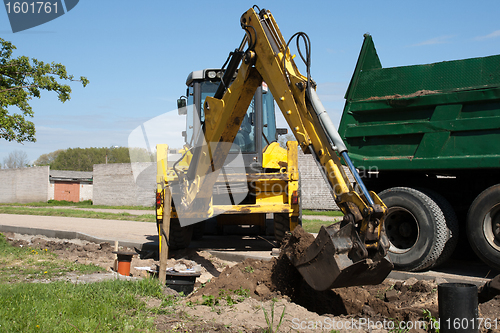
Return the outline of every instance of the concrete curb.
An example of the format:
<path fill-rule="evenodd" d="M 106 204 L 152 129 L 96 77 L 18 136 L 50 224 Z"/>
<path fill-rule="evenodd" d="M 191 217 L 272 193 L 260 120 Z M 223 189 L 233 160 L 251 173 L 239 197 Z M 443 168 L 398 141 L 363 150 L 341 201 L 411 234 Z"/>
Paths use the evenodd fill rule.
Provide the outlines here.
<path fill-rule="evenodd" d="M 273 257 L 274 256 L 266 255 L 252 254 L 251 252 L 247 253 L 243 252 L 228 252 L 216 250 L 207 250 L 207 252 L 217 257 L 222 260 L 237 262 L 240 262 L 245 260 L 246 259 L 252 259 L 270 261 Z"/>
<path fill-rule="evenodd" d="M 478 286 L 482 286 L 491 279 L 489 279 L 467 276 L 462 276 L 454 274 L 445 273 L 433 271 L 422 272 L 418 273 L 414 272 L 396 271 L 393 271 L 389 274 L 388 278 L 399 280 L 406 280 L 412 277 L 416 278 L 418 280 L 426 280 L 431 281 L 437 279 L 443 279 L 450 283 L 465 283 L 474 284 Z"/>

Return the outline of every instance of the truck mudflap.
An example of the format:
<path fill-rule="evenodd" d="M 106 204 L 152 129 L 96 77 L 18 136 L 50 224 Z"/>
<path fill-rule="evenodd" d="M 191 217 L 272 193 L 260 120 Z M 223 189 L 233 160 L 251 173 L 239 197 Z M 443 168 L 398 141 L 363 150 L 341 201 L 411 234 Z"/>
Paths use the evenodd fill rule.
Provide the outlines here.
<path fill-rule="evenodd" d="M 298 226 L 283 245 L 282 249 L 291 262 L 298 270 L 306 282 L 314 289 L 320 291 L 334 288 L 354 286 L 380 284 L 393 269 L 393 264 L 386 255 L 389 242 L 385 234 L 380 238 L 378 251 L 367 251 L 352 222 L 341 227 L 338 222 L 327 227 L 322 226 L 318 235 L 311 243 L 303 239 L 312 240 L 312 235 L 304 237 L 305 231 Z"/>

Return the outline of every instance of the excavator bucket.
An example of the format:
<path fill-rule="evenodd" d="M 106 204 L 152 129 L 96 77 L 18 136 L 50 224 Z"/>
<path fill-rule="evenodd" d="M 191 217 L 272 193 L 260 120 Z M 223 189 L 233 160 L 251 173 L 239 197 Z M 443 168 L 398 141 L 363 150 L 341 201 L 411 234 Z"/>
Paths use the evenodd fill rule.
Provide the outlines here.
<path fill-rule="evenodd" d="M 304 233 L 303 228 L 297 227 L 283 247 L 284 252 L 308 284 L 314 289 L 320 291 L 335 288 L 353 286 L 380 284 L 393 269 L 393 265 L 382 250 L 370 256 L 351 222 L 342 227 L 338 224 L 333 224 L 327 227 L 322 226 L 316 238 L 308 247 L 304 249 L 304 243 L 301 238 Z"/>

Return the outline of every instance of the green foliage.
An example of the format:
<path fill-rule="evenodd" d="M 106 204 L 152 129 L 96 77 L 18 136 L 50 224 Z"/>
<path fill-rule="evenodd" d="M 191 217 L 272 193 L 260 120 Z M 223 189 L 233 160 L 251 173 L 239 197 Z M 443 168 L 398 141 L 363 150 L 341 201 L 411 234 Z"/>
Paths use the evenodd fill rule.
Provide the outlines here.
<path fill-rule="evenodd" d="M 155 209 L 155 205 L 151 206 L 134 206 L 130 205 L 120 206 L 98 205 L 93 204 L 92 200 L 88 200 L 77 202 L 73 202 L 62 200 L 63 201 L 55 200 L 49 200 L 46 202 L 41 202 L 19 203 L 0 203 L 0 206 L 25 207 L 39 207 L 62 206 L 76 206 L 80 208 L 89 208 L 110 209 L 111 214 L 113 209 L 118 209 L 122 210 L 126 209 L 135 210 L 146 210 L 150 211 Z"/>
<path fill-rule="evenodd" d="M 432 314 L 429 309 L 423 309 L 423 319 L 427 322 L 428 322 L 430 327 L 429 328 L 436 333 L 439 333 L 440 329 L 439 328 L 439 322 Z"/>
<path fill-rule="evenodd" d="M 77 217 L 82 218 L 117 220 L 121 220 L 145 222 L 156 222 L 156 215 L 152 213 L 148 214 L 148 213 L 140 215 L 134 215 L 124 212 L 115 213 L 111 212 L 105 212 L 81 210 L 66 208 L 44 208 L 22 207 L 12 207 L 8 205 L 0 205 L 0 214 L 13 214 L 28 215 L 51 216 Z"/>
<path fill-rule="evenodd" d="M 200 304 L 203 305 L 209 306 L 213 308 L 219 305 L 223 305 L 232 306 L 238 303 L 243 302 L 246 298 L 250 297 L 249 294 L 249 290 L 241 287 L 239 289 L 233 290 L 232 289 L 228 290 L 223 289 L 219 290 L 219 294 L 216 298 L 214 295 L 202 295 L 202 300 Z"/>
<path fill-rule="evenodd" d="M 213 296 L 215 295 L 202 295 L 202 300 L 201 305 L 203 305 L 212 307 L 219 304 L 219 299 L 217 299 Z"/>
<path fill-rule="evenodd" d="M 263 312 L 266 320 L 267 327 L 264 331 L 267 333 L 273 333 L 278 332 L 279 329 L 282 324 L 284 317 L 286 309 L 286 306 L 283 307 L 283 310 L 276 328 L 274 328 L 274 319 L 275 307 L 276 299 L 273 299 L 271 304 L 271 308 L 270 315 L 268 315 L 268 314 L 264 307 L 262 307 Z"/>
<path fill-rule="evenodd" d="M 73 202 L 64 200 L 53 200 L 51 199 L 47 201 L 47 203 L 43 206 L 73 206 L 84 207 L 88 207 L 92 206 L 92 200 L 86 200 L 77 202 Z M 27 206 L 32 206 L 30 205 L 29 205 Z"/>
<path fill-rule="evenodd" d="M 254 268 L 251 266 L 246 266 L 243 270 L 244 273 L 252 273 L 254 272 Z"/>
<path fill-rule="evenodd" d="M 129 154 L 129 149 L 126 147 L 116 147 L 112 148 L 70 148 L 59 152 L 54 160 L 49 164 L 51 169 L 56 170 L 85 171 L 93 171 L 93 164 L 120 163 L 130 163 L 131 161 Z M 145 150 L 141 153 L 148 156 L 149 161 L 153 161 L 152 157 Z"/>
<path fill-rule="evenodd" d="M 0 138 L 10 141 L 25 142 L 35 142 L 35 128 L 34 123 L 25 119 L 28 117 L 33 117 L 34 113 L 28 102 L 34 97 L 40 98 L 42 90 L 56 92 L 60 101 L 64 102 L 70 99 L 71 89 L 69 85 L 62 84 L 57 80 L 80 81 L 84 87 L 90 82 L 86 77 L 80 77 L 79 80 L 75 80 L 73 75 L 68 74 L 64 65 L 52 62 L 50 64 L 23 56 L 12 58 L 12 53 L 16 48 L 12 43 L 0 38 Z M 11 114 L 8 109 L 12 106 L 17 108 L 22 112 Z"/>
<path fill-rule="evenodd" d="M 45 154 L 40 155 L 37 160 L 34 161 L 34 165 L 37 166 L 42 166 L 51 165 L 60 153 L 64 151 L 64 149 L 60 149 L 53 152 Z"/>
<path fill-rule="evenodd" d="M 344 215 L 341 211 L 330 210 L 326 211 L 327 210 L 323 211 L 309 210 L 304 209 L 303 211 L 303 215 L 307 215 L 326 216 L 340 216 L 340 217 Z"/>

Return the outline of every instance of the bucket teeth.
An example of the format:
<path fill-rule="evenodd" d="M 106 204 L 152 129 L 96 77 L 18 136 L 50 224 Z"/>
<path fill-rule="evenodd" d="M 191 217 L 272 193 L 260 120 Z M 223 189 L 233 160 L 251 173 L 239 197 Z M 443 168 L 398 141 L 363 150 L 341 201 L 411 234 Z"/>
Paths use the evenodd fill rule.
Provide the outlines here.
<path fill-rule="evenodd" d="M 363 285 L 379 284 L 384 280 L 393 268 L 392 263 L 385 254 L 385 249 L 381 249 L 371 256 L 362 242 L 355 228 L 351 222 L 341 228 L 337 223 L 327 227 L 322 226 L 315 240 L 304 250 L 304 243 L 299 249 L 301 234 L 305 233 L 302 228 L 297 227 L 284 245 L 284 252 L 308 284 L 316 290 L 321 291 L 334 288 Z"/>

